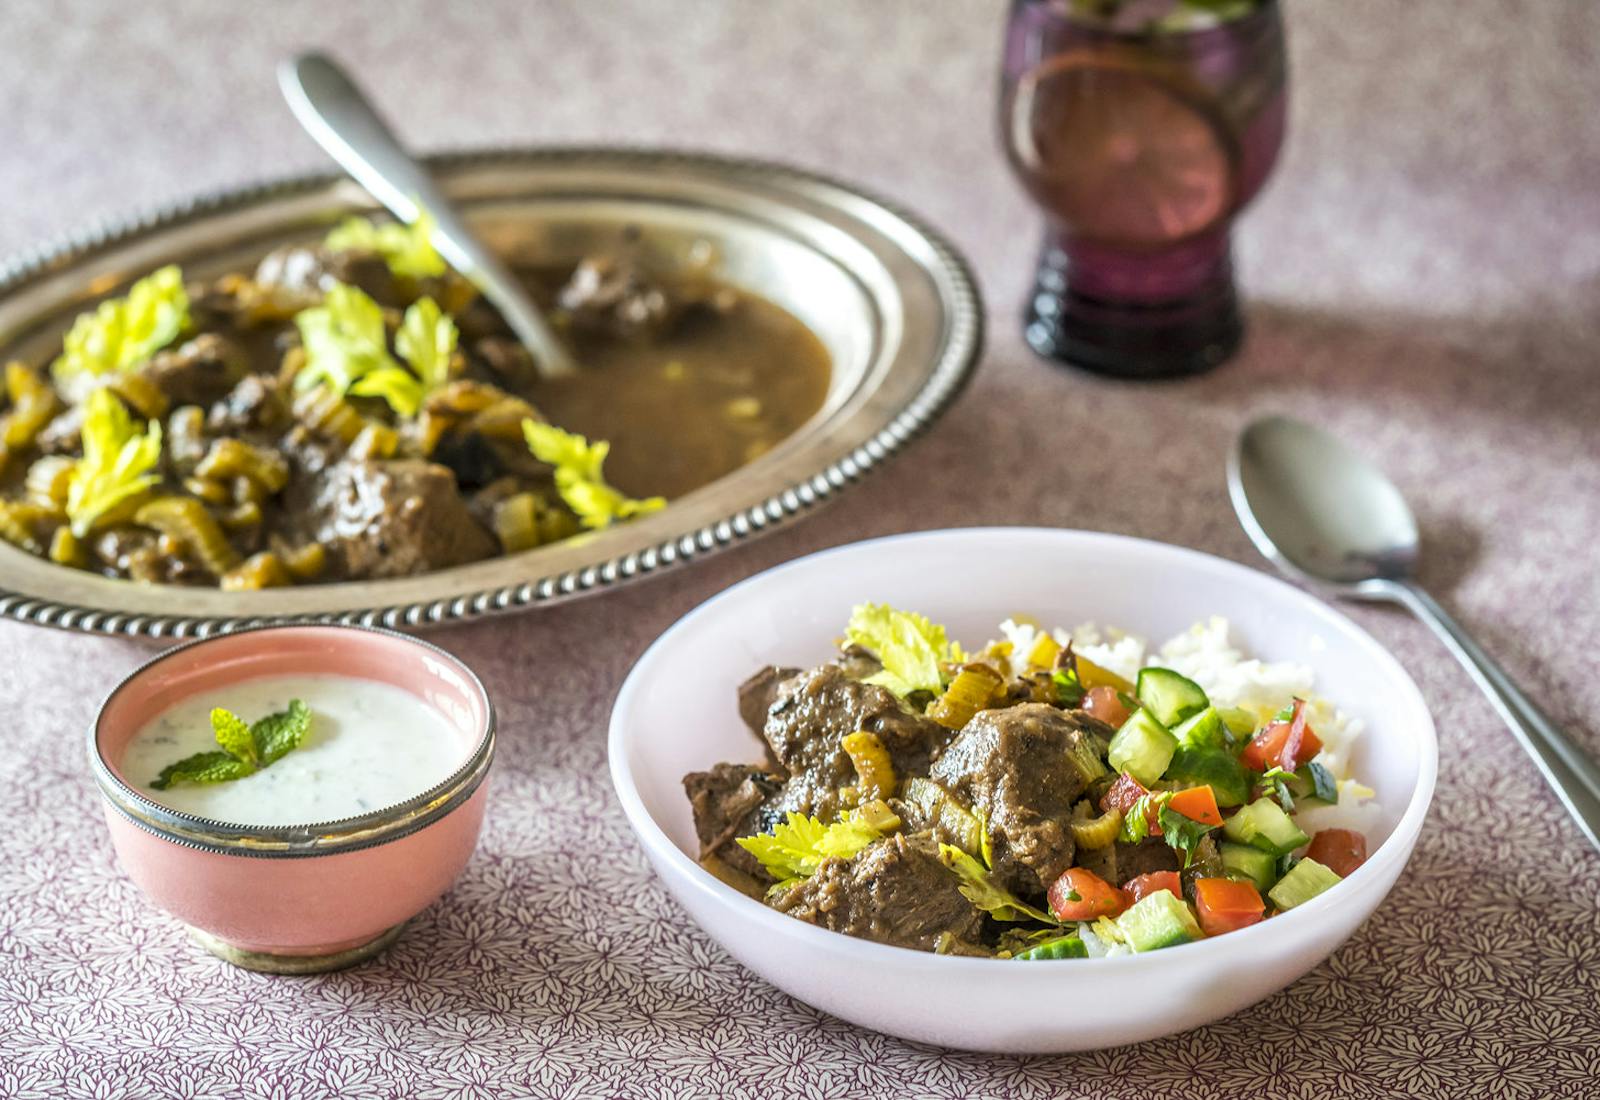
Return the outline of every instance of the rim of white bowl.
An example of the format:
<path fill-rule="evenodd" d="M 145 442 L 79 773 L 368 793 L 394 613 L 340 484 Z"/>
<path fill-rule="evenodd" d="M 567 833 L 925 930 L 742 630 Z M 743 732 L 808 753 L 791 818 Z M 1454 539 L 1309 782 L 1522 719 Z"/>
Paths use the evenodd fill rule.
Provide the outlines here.
<path fill-rule="evenodd" d="M 804 555 L 746 578 L 691 609 L 645 650 L 628 674 L 614 702 L 608 735 L 608 761 L 614 788 L 628 820 L 648 853 L 676 867 L 693 889 L 725 905 L 774 936 L 796 937 L 816 949 L 857 955 L 861 962 L 881 966 L 916 965 L 916 960 L 937 960 L 940 966 L 964 969 L 991 967 L 1012 960 L 944 955 L 881 943 L 833 931 L 787 916 L 723 883 L 677 847 L 644 806 L 623 747 L 623 721 L 651 660 L 717 606 L 740 599 L 747 589 L 786 573 L 801 570 L 824 560 L 889 545 L 948 540 L 996 538 L 1099 542 L 1135 553 L 1169 555 L 1200 571 L 1245 580 L 1301 607 L 1334 631 L 1349 635 L 1359 649 L 1394 674 L 1424 720 L 1414 731 L 1419 750 L 1417 782 L 1405 810 L 1385 841 L 1345 882 L 1366 882 L 1408 858 L 1431 802 L 1437 777 L 1438 754 L 1436 728 L 1425 698 L 1400 661 L 1359 625 L 1308 592 L 1257 569 L 1194 549 L 1137 537 L 1067 528 L 979 526 L 925 530 L 858 541 Z M 1171 965 L 1173 950 L 1199 951 L 1221 940 L 1242 951 L 1286 920 L 1297 926 L 1356 903 L 1356 891 L 1329 890 L 1298 907 L 1247 928 L 1156 952 L 1072 960 L 1075 966 L 1115 967 L 1133 970 Z M 1041 973 L 1059 977 L 1059 971 L 1041 967 L 1014 969 L 1016 974 Z"/>

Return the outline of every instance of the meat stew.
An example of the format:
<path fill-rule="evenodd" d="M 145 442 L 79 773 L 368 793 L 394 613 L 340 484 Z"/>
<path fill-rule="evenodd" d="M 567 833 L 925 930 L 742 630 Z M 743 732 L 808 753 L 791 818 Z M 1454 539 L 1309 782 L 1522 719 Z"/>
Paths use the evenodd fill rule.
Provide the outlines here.
<path fill-rule="evenodd" d="M 195 282 L 166 267 L 76 321 L 52 362 L 7 364 L 0 402 L 0 539 L 66 566 L 145 583 L 211 585 L 235 589 L 411 576 L 527 549 L 643 515 L 752 461 L 805 423 L 824 403 L 830 376 L 829 354 L 813 333 L 779 306 L 720 280 L 703 264 L 663 270 L 629 234 L 573 267 L 513 256 L 515 268 L 572 345 L 583 371 L 547 382 L 492 308 L 433 252 L 426 229 L 349 220 L 319 244 L 279 248 L 251 270 Z"/>

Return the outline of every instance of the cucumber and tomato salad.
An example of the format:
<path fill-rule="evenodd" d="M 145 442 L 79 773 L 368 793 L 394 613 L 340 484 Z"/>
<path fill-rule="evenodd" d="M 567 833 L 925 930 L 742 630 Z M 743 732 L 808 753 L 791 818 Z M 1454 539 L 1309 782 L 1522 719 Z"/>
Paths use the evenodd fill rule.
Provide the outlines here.
<path fill-rule="evenodd" d="M 1178 872 L 1159 872 L 1140 876 L 1117 888 L 1083 867 L 1067 869 L 1049 891 L 1050 914 L 1062 922 L 1093 922 L 1095 934 L 1143 952 L 1234 931 L 1307 902 L 1338 883 L 1366 859 L 1365 837 L 1347 829 L 1328 829 L 1309 837 L 1290 816 L 1295 800 L 1336 801 L 1337 793 L 1331 774 L 1311 760 L 1323 746 L 1308 725 L 1304 700 L 1299 700 L 1258 731 L 1248 713 L 1216 708 L 1197 683 L 1168 668 L 1142 669 L 1131 699 L 1123 698 L 1123 708 L 1137 702 L 1110 742 L 1107 761 L 1118 774 L 1099 802 L 1102 809 L 1124 813 L 1123 840 L 1162 835 L 1189 857 L 1196 835 L 1219 828 L 1220 875 L 1193 878 L 1186 889 Z M 1030 959 L 1078 957 L 1086 951 L 1078 934 L 1066 934 L 1017 957 Z"/>

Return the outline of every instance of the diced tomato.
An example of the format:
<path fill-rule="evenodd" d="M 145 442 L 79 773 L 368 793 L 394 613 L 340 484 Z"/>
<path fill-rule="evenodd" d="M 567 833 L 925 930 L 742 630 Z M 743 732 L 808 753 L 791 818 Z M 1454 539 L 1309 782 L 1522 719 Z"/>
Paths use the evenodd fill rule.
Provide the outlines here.
<path fill-rule="evenodd" d="M 1305 700 L 1297 698 L 1294 702 L 1290 727 L 1279 762 L 1285 771 L 1292 772 L 1299 767 L 1303 759 L 1309 759 L 1320 750 L 1320 743 L 1307 727 L 1306 706 Z M 1308 738 L 1316 744 L 1314 748 L 1306 742 Z"/>
<path fill-rule="evenodd" d="M 1150 792 L 1130 776 L 1125 773 L 1120 775 L 1103 796 L 1100 802 L 1102 812 L 1114 808 L 1126 815 L 1133 805 Z M 1162 836 L 1155 814 L 1147 814 L 1148 836 Z"/>
<path fill-rule="evenodd" d="M 1364 863 L 1367 858 L 1367 847 L 1364 835 L 1356 831 L 1344 829 L 1325 829 L 1315 834 L 1306 852 L 1307 857 L 1327 867 L 1342 877 L 1346 877 Z"/>
<path fill-rule="evenodd" d="M 1249 769 L 1264 772 L 1278 765 L 1291 772 L 1302 763 L 1311 759 L 1321 751 L 1322 742 L 1305 723 L 1305 705 L 1303 700 L 1296 700 L 1294 718 L 1290 721 L 1275 721 L 1269 724 L 1250 741 L 1240 755 L 1240 762 Z"/>
<path fill-rule="evenodd" d="M 1275 761 L 1281 752 L 1288 733 L 1288 723 L 1275 721 L 1270 723 L 1257 733 L 1240 753 L 1239 760 L 1243 766 L 1254 771 L 1263 772 L 1274 766 L 1268 761 Z"/>
<path fill-rule="evenodd" d="M 1195 881 L 1195 909 L 1201 929 L 1209 937 L 1237 930 L 1262 920 L 1265 906 L 1260 894 L 1252 883 L 1224 878 L 1202 878 Z"/>
<path fill-rule="evenodd" d="M 1150 792 L 1136 780 L 1125 773 L 1118 776 L 1100 800 L 1100 807 L 1103 812 L 1114 808 L 1124 813 L 1137 801 Z"/>
<path fill-rule="evenodd" d="M 1070 868 L 1057 879 L 1048 892 L 1047 900 L 1050 911 L 1058 920 L 1094 920 L 1103 916 L 1116 916 L 1131 904 L 1124 892 L 1085 868 Z"/>
<path fill-rule="evenodd" d="M 1108 686 L 1097 686 L 1088 689 L 1081 705 L 1084 711 L 1113 727 L 1119 727 L 1125 723 L 1130 716 L 1130 712 L 1123 702 L 1115 688 Z"/>
<path fill-rule="evenodd" d="M 1167 804 L 1172 810 L 1202 824 L 1219 827 L 1223 822 L 1213 790 L 1209 784 L 1182 790 L 1174 793 Z"/>
<path fill-rule="evenodd" d="M 1181 883 L 1178 873 L 1171 871 L 1149 873 L 1135 877 L 1124 884 L 1123 888 L 1131 897 L 1136 902 L 1151 894 L 1167 889 L 1176 897 L 1183 899 Z"/>

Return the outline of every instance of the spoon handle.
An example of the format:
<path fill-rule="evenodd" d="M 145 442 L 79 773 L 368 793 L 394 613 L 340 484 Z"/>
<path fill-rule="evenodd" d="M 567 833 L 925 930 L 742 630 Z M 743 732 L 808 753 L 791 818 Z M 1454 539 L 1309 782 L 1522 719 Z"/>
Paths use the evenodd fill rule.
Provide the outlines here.
<path fill-rule="evenodd" d="M 1454 654 L 1491 701 L 1592 844 L 1600 849 L 1600 767 L 1523 693 L 1504 670 L 1429 593 L 1414 583 L 1404 581 L 1393 584 L 1393 597 L 1427 624 Z"/>
<path fill-rule="evenodd" d="M 280 86 L 292 110 L 307 132 L 360 184 L 399 219 L 410 224 L 424 207 L 435 219 L 434 244 L 454 268 L 481 290 L 532 354 L 546 378 L 574 371 L 573 361 L 521 287 L 493 253 L 478 240 L 423 167 L 407 153 L 383 119 L 341 67 L 324 55 L 309 52 L 284 62 L 279 69 Z"/>

